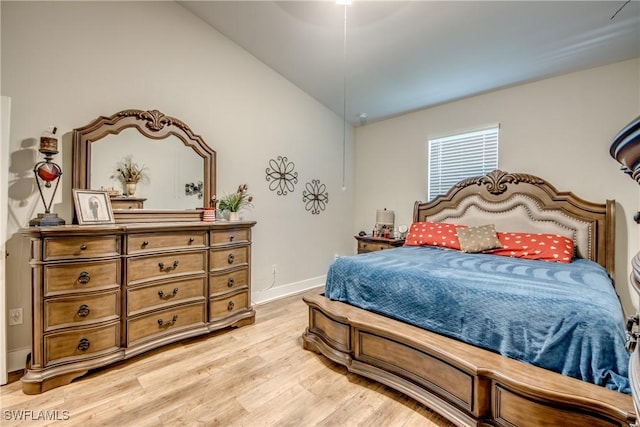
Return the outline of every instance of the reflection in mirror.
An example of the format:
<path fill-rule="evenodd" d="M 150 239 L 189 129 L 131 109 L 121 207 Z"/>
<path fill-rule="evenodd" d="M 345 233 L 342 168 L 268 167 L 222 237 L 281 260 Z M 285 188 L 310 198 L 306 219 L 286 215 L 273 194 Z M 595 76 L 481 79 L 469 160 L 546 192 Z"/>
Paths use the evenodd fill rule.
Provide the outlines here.
<path fill-rule="evenodd" d="M 161 140 L 150 139 L 141 134 L 136 129 L 128 128 L 116 135 L 109 135 L 93 143 L 91 151 L 91 162 L 90 181 L 92 189 L 113 189 L 126 196 L 126 186 L 117 174 L 117 167 L 128 157 L 140 166 L 144 166 L 145 178 L 137 183 L 134 197 L 144 199 L 144 209 L 193 209 L 203 206 L 202 192 L 192 190 L 204 181 L 204 159 L 191 149 L 185 149 L 184 143 L 173 135 Z"/>
<path fill-rule="evenodd" d="M 84 126 L 73 130 L 73 158 L 72 189 L 85 189 L 116 188 L 121 194 L 127 187 L 113 178 L 118 166 L 129 157 L 136 163 L 147 166 L 148 180 L 136 184 L 134 197 L 112 198 L 116 223 L 183 221 L 200 221 L 202 217 L 200 208 L 208 206 L 216 192 L 216 153 L 199 135 L 194 133 L 185 122 L 156 110 L 127 109 L 108 116 L 101 116 Z"/>

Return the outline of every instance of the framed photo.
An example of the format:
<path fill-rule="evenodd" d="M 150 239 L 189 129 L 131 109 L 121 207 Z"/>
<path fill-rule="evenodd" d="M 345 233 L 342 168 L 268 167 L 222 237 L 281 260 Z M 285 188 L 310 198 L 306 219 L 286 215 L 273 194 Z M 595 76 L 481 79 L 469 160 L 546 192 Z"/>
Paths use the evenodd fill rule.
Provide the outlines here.
<path fill-rule="evenodd" d="M 106 191 L 85 190 L 73 189 L 73 196 L 77 219 L 79 225 L 98 224 L 107 224 L 115 222 L 109 196 Z"/>

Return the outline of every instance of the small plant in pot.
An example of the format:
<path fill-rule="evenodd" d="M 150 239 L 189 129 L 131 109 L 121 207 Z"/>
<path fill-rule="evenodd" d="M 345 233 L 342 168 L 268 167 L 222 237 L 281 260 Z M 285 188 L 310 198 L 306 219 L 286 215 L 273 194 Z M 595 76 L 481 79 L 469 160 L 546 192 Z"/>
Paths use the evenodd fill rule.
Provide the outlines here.
<path fill-rule="evenodd" d="M 241 209 L 252 207 L 253 196 L 248 193 L 248 188 L 247 184 L 240 184 L 235 193 L 227 194 L 222 197 L 218 202 L 218 209 L 221 211 L 229 211 L 229 220 L 239 220 L 238 214 Z"/>
<path fill-rule="evenodd" d="M 118 163 L 116 172 L 112 178 L 119 179 L 125 186 L 127 196 L 133 196 L 135 193 L 137 183 L 142 180 L 146 180 L 146 166 L 139 166 L 138 163 L 134 162 L 131 156 L 126 156 L 123 162 Z"/>

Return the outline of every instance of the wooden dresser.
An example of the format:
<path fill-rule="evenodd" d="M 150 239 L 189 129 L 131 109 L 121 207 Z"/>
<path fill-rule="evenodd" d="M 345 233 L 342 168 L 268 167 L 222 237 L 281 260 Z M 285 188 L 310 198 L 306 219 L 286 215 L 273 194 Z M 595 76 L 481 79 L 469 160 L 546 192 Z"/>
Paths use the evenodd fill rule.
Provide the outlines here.
<path fill-rule="evenodd" d="M 92 226 L 33 227 L 22 231 L 30 238 L 31 251 L 33 311 L 32 350 L 22 382 L 25 394 L 36 394 L 67 383 L 91 370 L 179 340 L 232 326 L 236 327 L 253 323 L 256 315 L 251 303 L 250 269 L 251 259 L 251 229 L 256 222 L 177 222 L 173 223 L 140 223 Z"/>

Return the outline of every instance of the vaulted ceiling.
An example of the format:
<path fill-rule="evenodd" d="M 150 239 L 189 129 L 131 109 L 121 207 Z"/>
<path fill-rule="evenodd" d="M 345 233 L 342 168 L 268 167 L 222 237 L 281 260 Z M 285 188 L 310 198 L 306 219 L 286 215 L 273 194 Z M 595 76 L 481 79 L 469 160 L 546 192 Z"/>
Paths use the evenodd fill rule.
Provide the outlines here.
<path fill-rule="evenodd" d="M 489 91 L 633 58 L 640 57 L 640 0 L 576 1 L 354 1 L 350 6 L 337 5 L 335 1 L 178 1 L 186 8 L 339 115 L 355 124 L 373 121 Z"/>

